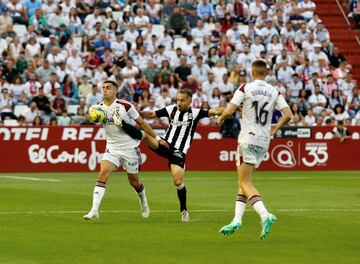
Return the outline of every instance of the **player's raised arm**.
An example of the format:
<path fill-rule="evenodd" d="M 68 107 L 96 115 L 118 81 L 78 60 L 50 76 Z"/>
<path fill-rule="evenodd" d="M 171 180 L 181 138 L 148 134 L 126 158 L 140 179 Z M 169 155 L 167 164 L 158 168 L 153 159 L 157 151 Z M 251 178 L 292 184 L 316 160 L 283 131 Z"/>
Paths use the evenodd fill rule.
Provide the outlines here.
<path fill-rule="evenodd" d="M 210 109 L 208 114 L 210 118 L 210 116 L 212 116 L 216 115 L 220 115 L 224 112 L 225 108 L 226 107 L 218 107 L 216 108 Z"/>
<path fill-rule="evenodd" d="M 150 119 L 156 118 L 157 116 L 155 112 L 145 111 L 146 112 L 141 112 L 141 115 L 143 118 Z"/>

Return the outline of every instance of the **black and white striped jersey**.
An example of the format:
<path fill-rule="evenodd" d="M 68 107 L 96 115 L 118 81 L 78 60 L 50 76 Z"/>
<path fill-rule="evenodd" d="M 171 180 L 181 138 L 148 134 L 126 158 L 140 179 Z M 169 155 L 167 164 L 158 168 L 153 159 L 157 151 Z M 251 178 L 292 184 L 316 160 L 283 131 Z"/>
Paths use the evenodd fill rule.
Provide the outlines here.
<path fill-rule="evenodd" d="M 210 116 L 208 110 L 190 108 L 186 111 L 181 112 L 176 105 L 170 105 L 155 112 L 158 118 L 163 117 L 167 117 L 169 120 L 169 126 L 166 131 L 165 140 L 172 146 L 177 149 L 186 154 L 190 147 L 198 122 L 202 118 Z"/>

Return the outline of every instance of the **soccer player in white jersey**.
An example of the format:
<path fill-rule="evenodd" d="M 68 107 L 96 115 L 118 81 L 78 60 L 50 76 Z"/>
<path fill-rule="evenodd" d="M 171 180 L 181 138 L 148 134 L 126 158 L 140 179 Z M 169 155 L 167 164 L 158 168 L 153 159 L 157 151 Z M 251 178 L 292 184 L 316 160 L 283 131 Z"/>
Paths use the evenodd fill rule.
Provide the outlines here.
<path fill-rule="evenodd" d="M 84 215 L 84 219 L 89 220 L 95 219 L 99 217 L 99 207 L 104 196 L 106 183 L 111 173 L 121 165 L 127 172 L 129 182 L 138 194 L 141 208 L 141 213 L 144 218 L 148 217 L 150 212 L 146 197 L 144 185 L 139 178 L 138 174 L 141 163 L 141 159 L 140 152 L 138 148 L 140 141 L 132 138 L 126 133 L 122 129 L 119 124 L 114 122 L 114 115 L 121 115 L 123 120 L 131 124 L 137 123 L 148 134 L 156 138 L 157 136 L 150 126 L 146 124 L 135 109 L 133 105 L 124 100 L 119 100 L 115 97 L 118 91 L 118 84 L 112 81 L 105 81 L 102 86 L 102 89 L 104 101 L 99 105 L 105 110 L 107 114 L 106 120 L 104 124 L 104 128 L 106 132 L 107 138 L 106 150 L 100 164 L 100 171 L 93 194 L 93 202 L 92 207 L 89 213 Z M 159 143 L 168 146 L 163 140 L 159 139 Z"/>
<path fill-rule="evenodd" d="M 264 81 L 266 74 L 266 62 L 257 59 L 252 65 L 252 70 L 253 82 L 246 84 L 242 84 L 235 93 L 232 99 L 218 120 L 220 124 L 226 119 L 231 117 L 241 104 L 243 104 L 242 111 L 241 130 L 238 141 L 237 165 L 237 169 L 239 181 L 239 190 L 236 201 L 235 212 L 235 217 L 231 223 L 221 228 L 220 231 L 223 235 L 227 236 L 232 234 L 241 227 L 242 217 L 245 211 L 247 201 L 261 217 L 262 229 L 260 238 L 264 239 L 269 233 L 271 226 L 275 221 L 276 217 L 268 212 L 263 202 L 259 193 L 253 184 L 252 179 L 254 171 L 260 164 L 267 152 L 270 141 L 270 136 L 276 133 L 276 131 L 288 123 L 292 116 L 291 110 L 283 97 L 278 90 Z M 271 123 L 273 111 L 275 107 L 282 111 L 283 116 L 272 130 Z"/>

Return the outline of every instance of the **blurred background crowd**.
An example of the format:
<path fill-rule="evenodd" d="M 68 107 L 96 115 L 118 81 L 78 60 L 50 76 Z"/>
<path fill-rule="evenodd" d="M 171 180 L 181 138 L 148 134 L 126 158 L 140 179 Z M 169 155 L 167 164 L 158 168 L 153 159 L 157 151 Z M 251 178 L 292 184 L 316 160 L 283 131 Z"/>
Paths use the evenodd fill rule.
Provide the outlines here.
<path fill-rule="evenodd" d="M 208 109 L 226 105 L 240 84 L 251 81 L 251 63 L 257 59 L 264 59 L 269 67 L 266 81 L 278 88 L 288 101 L 294 114 L 290 126 L 315 126 L 332 125 L 341 120 L 347 125 L 360 125 L 360 100 L 358 87 L 351 70 L 351 66 L 338 48 L 331 41 L 331 36 L 316 11 L 316 4 L 310 0 L 198 0 L 164 0 L 131 1 L 123 0 L 0 0 L 0 103 L 1 125 L 71 125 L 87 123 L 86 113 L 89 106 L 101 102 L 101 84 L 106 80 L 114 80 L 120 85 L 118 97 L 138 104 L 141 110 L 155 110 L 175 102 L 178 89 L 182 87 L 193 90 L 193 107 Z M 239 130 L 238 115 L 223 125 L 223 136 L 230 136 Z M 359 23 L 360 1 L 352 1 L 348 3 L 355 21 Z M 202 120 L 201 125 L 216 125 L 216 118 Z M 166 120 L 148 121 L 155 126 L 166 126 Z M 282 115 L 277 110 L 273 118 L 274 123 Z"/>

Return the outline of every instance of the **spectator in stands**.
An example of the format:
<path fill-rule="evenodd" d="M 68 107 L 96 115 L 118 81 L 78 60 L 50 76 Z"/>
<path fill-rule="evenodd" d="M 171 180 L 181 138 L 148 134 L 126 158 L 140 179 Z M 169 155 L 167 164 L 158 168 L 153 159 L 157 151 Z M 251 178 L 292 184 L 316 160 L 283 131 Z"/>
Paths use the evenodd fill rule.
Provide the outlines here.
<path fill-rule="evenodd" d="M 63 126 L 69 126 L 71 123 L 71 119 L 66 109 L 63 109 L 60 116 L 58 118 L 57 116 L 58 125 Z"/>
<path fill-rule="evenodd" d="M 334 47 L 333 53 L 331 57 L 330 58 L 330 65 L 334 68 L 338 68 L 340 64 L 341 63 L 346 61 L 345 58 L 340 52 L 338 47 Z"/>
<path fill-rule="evenodd" d="M 18 75 L 18 72 L 14 66 L 14 61 L 13 59 L 9 59 L 6 64 L 6 66 L 3 70 L 2 75 L 6 77 L 7 82 L 12 83 L 15 76 Z"/>
<path fill-rule="evenodd" d="M 60 83 L 58 83 L 58 77 L 56 73 L 54 72 L 53 71 L 50 75 L 50 80 L 44 84 L 44 93 L 50 98 L 51 98 L 56 95 L 56 93 L 57 89 L 61 89 Z"/>
<path fill-rule="evenodd" d="M 36 116 L 33 121 L 32 125 L 35 126 L 39 126 L 43 125 L 43 121 L 41 117 L 40 116 Z"/>
<path fill-rule="evenodd" d="M 351 135 L 351 134 L 345 126 L 344 128 L 344 121 L 340 120 L 337 123 L 336 127 L 334 127 L 332 132 L 335 138 L 339 138 L 340 139 L 339 142 L 342 143 L 343 143 L 345 139 L 350 137 Z"/>
<path fill-rule="evenodd" d="M 8 9 L 5 5 L 3 8 L 2 6 L 2 14 L 0 16 L 0 32 L 4 32 L 8 26 L 13 24 L 13 20 L 12 19 L 9 15 Z"/>
<path fill-rule="evenodd" d="M 349 115 L 347 111 L 345 111 L 344 107 L 341 105 L 340 104 L 336 105 L 333 109 L 334 113 L 333 112 L 333 117 L 334 117 L 336 121 L 344 121 L 344 120 L 349 118 Z"/>
<path fill-rule="evenodd" d="M 39 91 L 42 87 L 42 85 L 38 80 L 37 82 L 36 74 L 30 72 L 28 81 L 25 83 L 23 88 L 28 98 L 30 98 L 30 99 L 38 95 Z"/>
<path fill-rule="evenodd" d="M 308 100 L 311 106 L 314 110 L 316 114 L 318 114 L 323 110 L 325 109 L 327 102 L 326 97 L 322 94 L 320 92 L 320 86 L 317 84 L 315 84 L 315 86 L 314 93 L 310 96 Z"/>
<path fill-rule="evenodd" d="M 16 119 L 18 118 L 12 113 L 13 102 L 11 98 L 10 92 L 8 88 L 3 88 L 1 89 L 0 104 L 0 112 L 1 120 L 4 121 L 6 117 L 7 118 Z"/>
<path fill-rule="evenodd" d="M 121 71 L 122 74 L 124 78 L 124 81 L 131 85 L 132 85 L 136 82 L 135 77 L 139 72 L 139 70 L 135 65 L 134 67 L 133 63 L 131 59 L 128 59 L 126 62 L 126 67 L 124 67 Z"/>
<path fill-rule="evenodd" d="M 357 87 L 354 87 L 352 91 L 352 93 L 349 97 L 347 101 L 348 103 L 348 111 L 351 118 L 355 117 L 357 113 L 360 109 L 360 100 L 359 91 Z"/>
<path fill-rule="evenodd" d="M 66 23 L 68 31 L 72 34 L 76 34 L 79 35 L 83 34 L 84 31 L 81 20 L 77 12 L 75 7 L 72 7 L 68 16 Z"/>
<path fill-rule="evenodd" d="M 12 1 L 8 1 L 7 6 L 10 16 L 12 19 L 14 24 L 20 23 L 19 24 L 27 25 L 28 20 L 28 16 L 25 8 L 23 4 L 18 0 L 10 0 Z"/>
<path fill-rule="evenodd" d="M 95 84 L 93 84 L 91 90 L 91 92 L 86 95 L 86 106 L 88 109 L 91 105 L 95 105 L 101 102 L 102 98 L 102 94 L 100 93 L 97 85 Z M 84 93 L 85 94 L 81 89 L 83 88 L 82 83 L 79 87 L 79 97 L 80 95 L 80 90 L 83 96 Z M 86 79 L 88 77 L 84 76 L 85 78 Z M 86 81 L 88 80 L 84 80 Z"/>
<path fill-rule="evenodd" d="M 85 97 L 90 93 L 91 93 L 92 88 L 92 84 L 90 83 L 89 82 L 89 76 L 88 76 L 84 74 L 81 79 L 81 84 L 79 86 L 79 90 L 78 94 L 81 99 L 81 97 Z"/>
<path fill-rule="evenodd" d="M 201 83 L 207 80 L 208 72 L 210 71 L 210 67 L 206 64 L 203 63 L 203 57 L 200 56 L 196 58 L 196 65 L 193 66 L 191 70 L 191 73 L 192 77 L 196 78 L 197 83 Z"/>
<path fill-rule="evenodd" d="M 356 27 L 359 28 L 360 28 L 360 2 L 359 0 L 357 1 L 353 1 L 350 6 L 350 12 L 351 12 L 350 14 L 354 20 L 356 24 Z"/>
<path fill-rule="evenodd" d="M 333 90 L 331 94 L 331 98 L 329 100 L 329 104 L 330 108 L 335 109 L 335 106 L 339 105 L 344 106 L 344 101 L 342 95 L 341 95 L 339 90 Z"/>
<path fill-rule="evenodd" d="M 212 3 L 209 3 L 209 0 L 202 0 L 202 2 L 201 3 L 197 5 L 197 16 L 205 20 L 209 18 L 207 17 L 213 16 L 214 18 L 215 14 L 214 8 Z"/>
<path fill-rule="evenodd" d="M 299 13 L 300 11 L 301 16 L 302 16 L 307 20 L 305 21 L 309 21 L 313 18 L 316 7 L 315 3 L 314 3 L 310 0 L 303 0 L 303 1 L 298 3 Z"/>
<path fill-rule="evenodd" d="M 54 66 L 50 65 L 49 61 L 46 59 L 44 59 L 42 63 L 42 66 L 37 69 L 36 72 L 37 75 L 39 80 L 41 83 L 45 83 L 49 81 L 50 79 L 50 75 L 52 72 L 56 72 L 56 68 L 55 70 Z"/>
<path fill-rule="evenodd" d="M 61 88 L 57 88 L 55 92 L 55 96 L 53 100 L 52 109 L 53 113 L 54 111 L 56 115 L 61 115 L 63 110 L 66 110 L 66 101 L 62 95 L 62 90 Z"/>
<path fill-rule="evenodd" d="M 292 76 L 292 80 L 288 83 L 288 93 L 289 101 L 294 103 L 298 101 L 300 92 L 302 90 L 303 86 L 303 84 L 300 79 L 298 74 L 296 73 L 295 72 Z"/>
<path fill-rule="evenodd" d="M 194 94 L 196 92 L 199 87 L 198 83 L 197 82 L 195 77 L 191 75 L 190 74 L 187 78 L 187 81 L 183 84 L 182 88 L 191 90 Z"/>
<path fill-rule="evenodd" d="M 168 95 L 168 90 L 166 89 L 162 89 L 160 96 L 157 97 L 155 101 L 155 106 L 159 109 L 161 109 L 171 104 L 172 103 L 171 99 Z"/>
<path fill-rule="evenodd" d="M 51 117 L 52 110 L 51 109 L 51 104 L 49 99 L 45 94 L 42 87 L 38 89 L 40 90 L 39 91 L 38 95 L 33 97 L 32 102 L 35 102 L 40 112 L 41 110 L 41 116 L 44 121 L 44 123 L 48 123 L 47 122 Z"/>
<path fill-rule="evenodd" d="M 26 124 L 27 123 L 33 123 L 34 120 L 36 116 L 39 116 L 40 114 L 39 110 L 38 110 L 36 102 L 31 102 L 30 105 L 29 109 L 24 113 L 25 117 Z"/>
<path fill-rule="evenodd" d="M 326 81 L 323 86 L 323 92 L 324 94 L 327 98 L 328 100 L 331 96 L 333 91 L 338 89 L 338 87 L 335 81 L 334 80 L 333 76 L 330 74 L 328 75 L 327 76 Z"/>
<path fill-rule="evenodd" d="M 73 81 L 72 77 L 68 74 L 66 74 L 61 85 L 62 92 L 63 96 L 65 96 L 66 99 L 69 104 L 77 104 L 78 102 L 78 91 L 77 87 L 76 82 Z"/>
<path fill-rule="evenodd" d="M 313 111 L 311 110 L 313 109 L 308 109 L 307 111 L 307 115 L 305 116 L 304 121 L 306 124 L 306 126 L 314 126 L 316 123 L 316 118 Z"/>
<path fill-rule="evenodd" d="M 234 86 L 229 80 L 229 75 L 226 71 L 226 73 L 223 73 L 222 80 L 218 82 L 218 87 L 220 91 L 222 96 L 228 98 L 230 98 L 233 94 L 234 90 Z"/>
<path fill-rule="evenodd" d="M 37 54 L 40 58 L 41 56 L 41 47 L 39 43 L 37 43 L 35 37 L 31 37 L 26 45 L 25 50 L 26 48 L 26 58 L 29 59 L 33 59 Z"/>
<path fill-rule="evenodd" d="M 41 9 L 39 8 L 38 8 L 35 10 L 35 14 L 30 17 L 29 24 L 30 25 L 34 27 L 34 31 L 39 35 L 41 35 L 47 37 L 51 34 L 50 30 L 48 28 L 48 23 L 47 19 L 43 14 Z M 32 1 L 30 0 L 29 0 L 30 2 Z"/>

